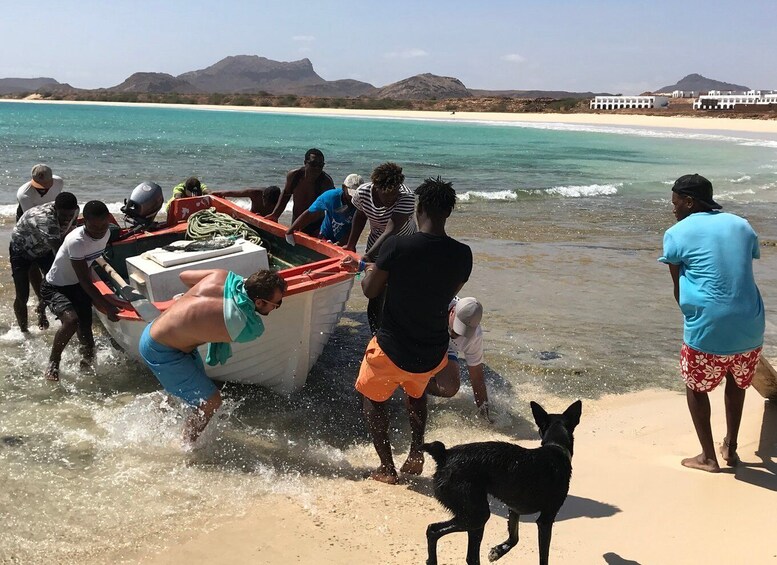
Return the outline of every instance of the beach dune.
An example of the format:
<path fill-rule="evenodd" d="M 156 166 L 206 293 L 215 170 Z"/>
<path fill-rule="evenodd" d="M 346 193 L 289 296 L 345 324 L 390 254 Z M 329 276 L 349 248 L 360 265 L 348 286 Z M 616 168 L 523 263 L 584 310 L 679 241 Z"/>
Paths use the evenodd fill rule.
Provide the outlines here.
<path fill-rule="evenodd" d="M 748 390 L 739 442 L 742 465 L 715 475 L 683 468 L 680 459 L 697 453 L 699 449 L 682 392 L 648 391 L 584 402 L 581 423 L 577 429 L 571 490 L 553 530 L 551 562 L 586 564 L 750 563 L 777 563 L 777 550 L 771 529 L 777 485 L 777 405 Z M 157 565 L 264 563 L 378 563 L 393 564 L 424 563 L 426 558 L 425 529 L 429 523 L 446 519 L 446 513 L 431 495 L 431 475 L 435 466 L 430 460 L 422 477 L 406 485 L 390 486 L 364 480 L 323 479 L 313 499 L 304 504 L 278 495 L 259 498 L 248 514 L 203 532 L 183 535 L 156 554 L 138 554 L 136 562 Z M 500 562 L 529 564 L 538 562 L 537 531 L 533 516 L 522 519 L 520 544 Z M 494 501 L 482 548 L 484 562 L 489 547 L 506 539 L 506 509 Z M 439 544 L 440 563 L 462 563 L 466 549 L 465 534 L 446 536 Z M 722 388 L 711 394 L 713 431 L 721 440 L 725 432 Z M 539 442 L 520 442 L 528 448 Z"/>

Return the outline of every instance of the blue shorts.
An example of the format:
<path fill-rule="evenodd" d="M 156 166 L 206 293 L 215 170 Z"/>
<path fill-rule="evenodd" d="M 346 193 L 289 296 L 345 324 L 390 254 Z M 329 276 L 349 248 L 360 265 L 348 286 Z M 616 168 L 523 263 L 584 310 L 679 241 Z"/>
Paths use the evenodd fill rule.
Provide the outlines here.
<path fill-rule="evenodd" d="M 139 353 L 166 391 L 182 399 L 187 403 L 193 406 L 198 406 L 213 396 L 218 390 L 214 383 L 206 375 L 202 358 L 196 348 L 189 353 L 158 343 L 150 335 L 151 323 L 144 330 L 140 339 L 139 348 Z"/>

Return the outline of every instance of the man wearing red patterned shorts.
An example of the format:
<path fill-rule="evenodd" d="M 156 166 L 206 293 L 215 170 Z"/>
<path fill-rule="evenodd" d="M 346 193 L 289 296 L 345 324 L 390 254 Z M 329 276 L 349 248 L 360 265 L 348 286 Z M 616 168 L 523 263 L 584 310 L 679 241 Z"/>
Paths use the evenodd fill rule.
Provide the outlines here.
<path fill-rule="evenodd" d="M 681 460 L 683 466 L 710 472 L 720 471 L 711 430 L 709 393 L 725 379 L 725 399 L 727 432 L 720 448 L 720 455 L 729 466 L 735 466 L 739 461 L 736 448 L 746 390 L 752 380 L 762 347 L 765 323 L 764 306 L 753 276 L 752 260 L 760 257 L 758 238 L 746 219 L 720 211 L 721 206 L 713 200 L 711 182 L 698 174 L 680 176 L 672 188 L 673 211 L 678 222 L 665 232 L 663 243 L 663 255 L 659 260 L 668 264 L 674 285 L 674 295 L 684 315 L 683 345 L 681 351 L 681 373 L 686 385 L 687 403 L 702 450 L 702 454 Z"/>

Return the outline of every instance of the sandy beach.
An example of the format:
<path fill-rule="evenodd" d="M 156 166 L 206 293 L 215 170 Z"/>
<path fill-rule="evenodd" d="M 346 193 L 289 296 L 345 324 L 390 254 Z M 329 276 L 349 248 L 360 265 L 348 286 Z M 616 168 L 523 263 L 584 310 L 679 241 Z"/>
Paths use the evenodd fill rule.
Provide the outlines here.
<path fill-rule="evenodd" d="M 541 113 L 447 112 L 394 110 L 361 110 L 326 108 L 267 107 L 213 105 L 97 102 L 38 100 L 0 100 L 0 102 L 22 102 L 34 104 L 75 104 L 144 107 L 174 108 L 282 114 L 363 118 L 434 120 L 461 122 L 546 123 L 617 127 L 662 128 L 689 130 L 740 132 L 771 134 L 777 133 L 777 120 L 766 120 L 714 117 L 704 114 L 698 117 L 642 115 L 613 113 L 581 114 L 567 113 L 563 114 Z"/>
<path fill-rule="evenodd" d="M 770 530 L 777 479 L 777 407 L 752 389 L 748 392 L 740 437 L 741 466 L 713 475 L 680 466 L 680 458 L 698 453 L 698 447 L 682 393 L 655 390 L 585 402 L 577 431 L 570 493 L 554 527 L 551 562 L 589 564 L 732 563 L 775 563 L 777 553 Z M 328 479 L 306 504 L 290 498 L 271 496 L 257 499 L 249 513 L 222 524 L 204 524 L 201 532 L 182 535 L 158 553 L 140 553 L 132 562 L 158 565 L 264 563 L 370 563 L 401 564 L 426 562 L 425 529 L 430 522 L 444 520 L 447 515 L 431 495 L 431 475 L 435 464 L 429 462 L 422 477 L 397 487 L 351 478 Z M 522 520 L 520 544 L 501 563 L 537 563 L 537 531 L 531 516 Z M 492 517 L 487 525 L 481 553 L 484 561 L 488 548 L 506 538 L 506 509 L 498 503 L 492 503 Z M 450 535 L 439 542 L 440 563 L 463 563 L 467 537 Z M 722 438 L 724 427 L 722 389 L 711 394 L 713 431 Z M 511 439 L 483 431 L 471 439 Z M 545 407 L 555 411 L 566 407 L 567 400 L 558 400 Z M 521 440 L 520 444 L 532 448 L 539 442 Z"/>

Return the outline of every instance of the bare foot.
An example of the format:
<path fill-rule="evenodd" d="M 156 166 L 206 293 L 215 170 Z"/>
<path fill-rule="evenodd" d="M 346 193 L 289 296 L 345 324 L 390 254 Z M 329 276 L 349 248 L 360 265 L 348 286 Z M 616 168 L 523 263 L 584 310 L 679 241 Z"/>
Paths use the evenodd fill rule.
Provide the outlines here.
<path fill-rule="evenodd" d="M 55 382 L 59 381 L 59 368 L 57 362 L 50 362 L 46 372 L 45 377 L 47 381 Z"/>
<path fill-rule="evenodd" d="M 729 467 L 734 467 L 740 463 L 740 459 L 736 451 L 737 447 L 737 443 L 729 443 L 728 438 L 724 438 L 719 450 L 720 455 Z"/>
<path fill-rule="evenodd" d="M 387 469 L 383 466 L 379 466 L 378 468 L 368 474 L 367 478 L 377 481 L 393 485 L 398 483 L 398 477 L 396 471 L 393 469 Z"/>
<path fill-rule="evenodd" d="M 38 328 L 41 330 L 45 330 L 49 328 L 50 324 L 48 319 L 46 315 L 45 309 L 38 309 Z"/>
<path fill-rule="evenodd" d="M 423 453 L 419 452 L 413 452 L 411 451 L 401 469 L 402 474 L 415 475 L 419 475 L 423 472 L 424 458 Z"/>
<path fill-rule="evenodd" d="M 714 459 L 706 459 L 703 453 L 695 457 L 683 459 L 681 462 L 682 465 L 689 468 L 701 470 L 713 473 L 719 472 L 720 468 L 718 462 Z"/>

